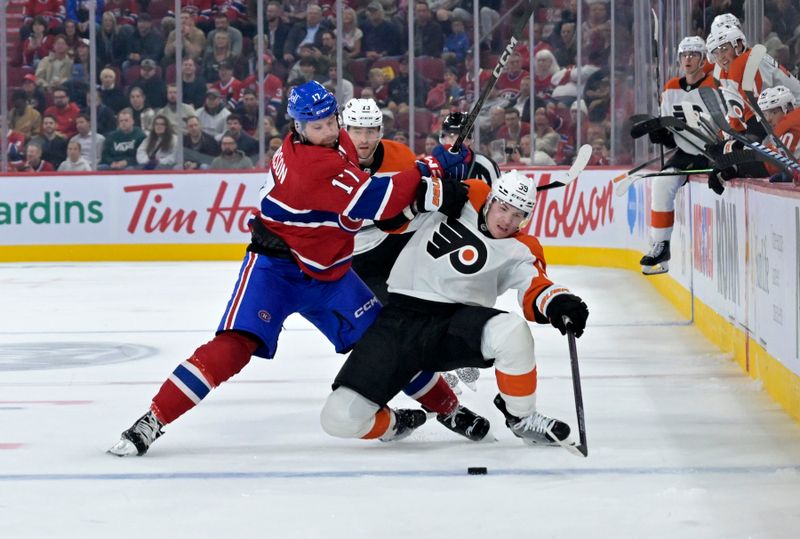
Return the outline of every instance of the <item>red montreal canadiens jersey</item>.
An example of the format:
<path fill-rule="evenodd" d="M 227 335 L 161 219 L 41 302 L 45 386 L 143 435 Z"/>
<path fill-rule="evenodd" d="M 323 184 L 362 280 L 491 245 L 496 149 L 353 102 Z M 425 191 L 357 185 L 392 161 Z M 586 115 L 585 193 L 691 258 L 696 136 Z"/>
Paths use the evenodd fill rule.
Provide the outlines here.
<path fill-rule="evenodd" d="M 287 244 L 304 273 L 316 279 L 330 281 L 340 279 L 350 268 L 355 236 L 365 219 L 385 219 L 397 215 L 412 202 L 421 176 L 416 168 L 391 176 L 371 176 L 359 168 L 357 151 L 345 130 L 340 130 L 338 148 L 331 148 L 301 143 L 290 133 L 272 159 L 267 179 L 261 193 L 261 218 L 267 228 L 282 238 Z"/>

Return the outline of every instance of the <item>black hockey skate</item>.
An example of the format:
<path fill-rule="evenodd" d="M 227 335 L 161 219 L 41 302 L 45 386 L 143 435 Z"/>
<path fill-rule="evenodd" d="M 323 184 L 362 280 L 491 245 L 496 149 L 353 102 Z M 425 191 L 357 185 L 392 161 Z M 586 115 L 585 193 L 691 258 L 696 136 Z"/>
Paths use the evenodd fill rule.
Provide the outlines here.
<path fill-rule="evenodd" d="M 506 424 L 511 431 L 529 445 L 560 445 L 565 446 L 574 445 L 566 441 L 570 434 L 570 426 L 559 420 L 545 416 L 537 412 L 523 418 L 512 415 L 508 412 L 505 401 L 499 393 L 494 400 L 494 404 L 505 416 Z"/>
<path fill-rule="evenodd" d="M 416 429 L 424 424 L 427 420 L 428 415 L 424 410 L 414 409 L 395 409 L 393 412 L 395 416 L 395 423 L 392 429 L 379 438 L 384 442 L 401 440 L 407 437 Z"/>
<path fill-rule="evenodd" d="M 490 427 L 490 422 L 485 418 L 459 404 L 454 411 L 449 414 L 437 414 L 437 420 L 448 429 L 472 441 L 480 441 L 484 439 L 489 431 Z"/>
<path fill-rule="evenodd" d="M 654 275 L 668 272 L 669 267 L 668 262 L 670 259 L 670 241 L 666 241 L 656 242 L 652 247 L 649 253 L 641 258 L 640 263 L 642 267 L 642 273 L 646 275 Z"/>
<path fill-rule="evenodd" d="M 164 426 L 155 416 L 152 411 L 149 411 L 140 418 L 127 430 L 122 433 L 120 441 L 106 452 L 120 457 L 137 455 L 142 456 L 147 452 L 151 444 L 163 434 L 162 426 Z"/>

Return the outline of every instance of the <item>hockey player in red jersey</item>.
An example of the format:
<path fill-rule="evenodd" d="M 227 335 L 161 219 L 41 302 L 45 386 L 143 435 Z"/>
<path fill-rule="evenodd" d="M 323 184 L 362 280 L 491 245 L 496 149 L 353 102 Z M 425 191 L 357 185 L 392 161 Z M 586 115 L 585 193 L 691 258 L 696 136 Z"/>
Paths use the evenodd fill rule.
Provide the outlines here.
<path fill-rule="evenodd" d="M 396 429 L 398 418 L 386 405 L 419 370 L 448 370 L 461 367 L 495 368 L 499 393 L 494 400 L 514 435 L 531 444 L 568 444 L 570 429 L 566 423 L 540 414 L 536 408 L 537 371 L 533 340 L 527 321 L 552 324 L 564 334 L 568 328 L 581 336 L 589 313 L 585 303 L 563 286 L 554 284 L 547 275 L 542 247 L 536 239 L 521 232 L 535 206 L 536 186 L 533 179 L 515 170 L 503 174 L 491 187 L 477 180 L 468 180 L 469 200 L 458 218 L 431 213 L 418 216 L 410 224 L 416 231 L 394 265 L 389 280 L 390 300 L 340 369 L 320 417 L 325 432 L 338 437 L 395 439 L 406 436 L 423 423 L 426 415 L 421 410 L 406 410 L 402 429 Z M 516 289 L 525 318 L 492 308 L 499 295 L 510 289 Z"/>
<path fill-rule="evenodd" d="M 359 156 L 359 164 L 364 171 L 379 175 L 393 175 L 412 166 L 417 158 L 408 146 L 383 138 L 383 113 L 373 99 L 352 98 L 345 106 L 342 112 L 343 123 L 355 146 Z M 450 430 L 475 441 L 483 439 L 490 429 L 489 421 L 459 403 L 453 388 L 459 383 L 459 376 L 471 383 L 477 376 L 470 372 L 447 373 L 446 378 L 436 372 L 419 372 L 404 389 L 405 393 L 419 402 L 427 409 L 438 409 L 437 420 Z M 384 305 L 388 301 L 387 280 L 391 269 L 399 254 L 410 238 L 411 234 L 389 234 L 381 230 L 371 221 L 367 221 L 356 236 L 353 263 L 353 268 Z"/>
<path fill-rule="evenodd" d="M 293 120 L 292 129 L 272 159 L 262 192 L 260 213 L 252 222 L 252 237 L 231 297 L 213 340 L 197 349 L 189 359 L 179 364 L 154 397 L 149 409 L 108 452 L 118 456 L 143 455 L 162 433 L 162 428 L 199 403 L 210 391 L 240 371 L 254 356 L 274 358 L 283 321 L 292 313 L 299 313 L 313 323 L 334 345 L 338 353 L 348 352 L 376 317 L 380 306 L 376 297 L 350 268 L 354 237 L 364 219 L 388 219 L 400 213 L 414 202 L 420 211 L 440 211 L 454 215 L 460 212 L 465 198 L 460 181 L 441 181 L 440 176 L 464 168 L 467 151 L 455 155 L 445 151 L 391 177 L 372 176 L 358 166 L 358 155 L 347 133 L 339 127 L 335 97 L 314 80 L 293 89 L 288 101 L 288 114 Z M 403 430 L 402 413 L 398 412 L 397 430 Z"/>
<path fill-rule="evenodd" d="M 679 188 L 686 183 L 688 177 L 682 173 L 673 175 L 657 177 L 650 179 L 652 187 L 650 230 L 651 249 L 640 261 L 644 275 L 652 275 L 667 272 L 670 258 L 670 239 L 674 223 L 675 198 Z M 691 36 L 683 39 L 678 46 L 678 60 L 683 73 L 683 77 L 676 77 L 666 82 L 661 99 L 661 115 L 684 118 L 682 106 L 683 102 L 689 102 L 695 111 L 706 111 L 697 89 L 703 86 L 714 86 L 712 75 L 703 69 L 706 52 L 704 41 L 700 37 Z M 683 170 L 708 167 L 708 160 L 700 153 L 705 143 L 686 132 L 687 139 L 676 137 L 664 128 L 649 132 L 651 141 L 672 148 L 679 146 L 676 152 L 665 164 L 664 171 Z"/>

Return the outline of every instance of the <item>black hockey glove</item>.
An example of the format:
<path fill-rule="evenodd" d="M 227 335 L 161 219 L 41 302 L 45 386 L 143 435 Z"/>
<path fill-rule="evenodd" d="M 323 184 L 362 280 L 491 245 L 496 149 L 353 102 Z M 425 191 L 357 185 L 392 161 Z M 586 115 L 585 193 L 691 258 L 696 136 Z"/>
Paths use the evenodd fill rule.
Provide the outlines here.
<path fill-rule="evenodd" d="M 715 169 L 708 176 L 708 187 L 718 195 L 722 195 L 725 189 L 724 185 L 720 176 L 722 171 Z"/>
<path fill-rule="evenodd" d="M 437 211 L 447 216 L 456 218 L 460 216 L 463 207 L 468 198 L 468 189 L 467 185 L 457 180 L 449 178 L 437 178 L 423 177 L 418 187 L 414 207 L 415 212 L 424 212 Z"/>
<path fill-rule="evenodd" d="M 567 327 L 564 322 L 563 317 L 565 316 L 570 319 L 569 327 L 574 333 L 576 338 L 581 336 L 585 328 L 589 312 L 587 306 L 579 297 L 572 294 L 561 294 L 555 296 L 550 302 L 545 313 L 551 324 L 560 331 L 562 335 L 566 334 Z"/>
<path fill-rule="evenodd" d="M 665 128 L 659 128 L 648 133 L 649 138 L 652 143 L 655 144 L 663 145 L 669 148 L 674 148 L 676 145 L 673 133 Z"/>

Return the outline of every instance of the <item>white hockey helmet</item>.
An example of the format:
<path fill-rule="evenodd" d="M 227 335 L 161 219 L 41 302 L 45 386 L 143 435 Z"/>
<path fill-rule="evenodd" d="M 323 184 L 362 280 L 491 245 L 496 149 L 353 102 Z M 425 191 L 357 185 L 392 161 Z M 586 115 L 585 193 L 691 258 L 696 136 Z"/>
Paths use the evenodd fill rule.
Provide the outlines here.
<path fill-rule="evenodd" d="M 700 36 L 687 36 L 681 40 L 678 46 L 678 56 L 686 52 L 697 52 L 701 54 L 701 56 L 705 56 L 707 51 L 705 42 Z"/>
<path fill-rule="evenodd" d="M 719 47 L 728 43 L 735 47 L 738 41 L 742 42 L 743 47 L 747 46 L 746 37 L 740 28 L 732 25 L 721 25 L 715 30 L 709 33 L 706 41 L 707 57 L 710 62 L 716 63 L 716 58 L 714 51 Z"/>
<path fill-rule="evenodd" d="M 352 98 L 346 104 L 342 112 L 342 119 L 345 126 L 352 127 L 378 127 L 382 129 L 383 125 L 383 114 L 374 99 L 368 98 L 364 99 L 358 98 Z"/>
<path fill-rule="evenodd" d="M 741 29 L 741 22 L 736 16 L 731 13 L 724 13 L 716 16 L 713 20 L 710 28 L 710 32 L 714 33 L 713 32 L 718 29 L 725 25 L 737 27 Z"/>
<path fill-rule="evenodd" d="M 525 213 L 526 217 L 530 217 L 535 205 L 537 193 L 535 182 L 532 178 L 515 169 L 500 175 L 492 185 L 489 201 L 500 200 Z"/>
<path fill-rule="evenodd" d="M 767 111 L 781 107 L 780 108 L 785 113 L 789 111 L 787 109 L 790 104 L 794 108 L 795 101 L 794 97 L 790 90 L 787 87 L 780 85 L 774 87 L 765 89 L 758 97 L 758 105 L 763 111 Z"/>

